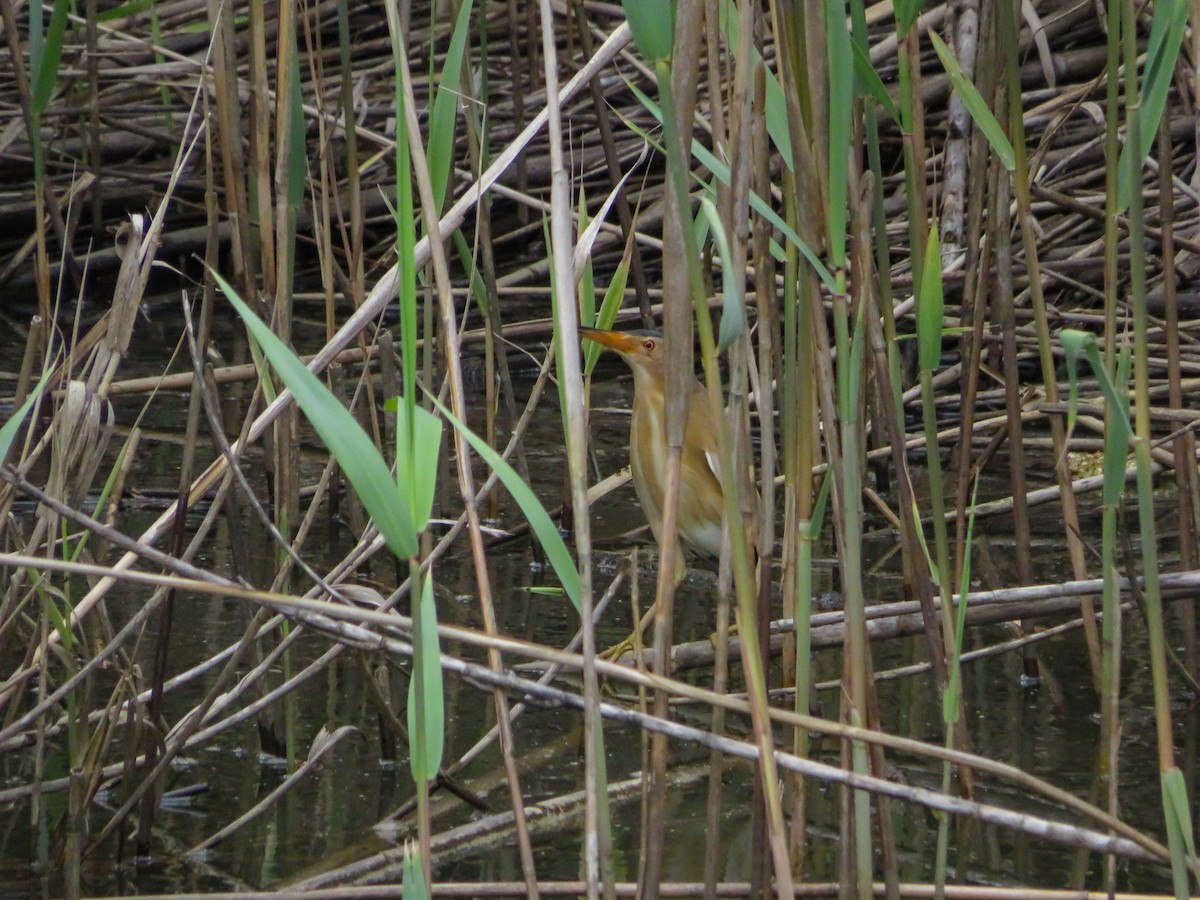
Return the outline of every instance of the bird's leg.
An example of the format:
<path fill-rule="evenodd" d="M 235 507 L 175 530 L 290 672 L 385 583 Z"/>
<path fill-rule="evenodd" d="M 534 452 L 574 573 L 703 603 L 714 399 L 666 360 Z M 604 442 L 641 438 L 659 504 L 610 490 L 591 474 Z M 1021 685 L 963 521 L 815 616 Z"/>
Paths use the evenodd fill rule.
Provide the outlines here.
<path fill-rule="evenodd" d="M 653 603 L 642 616 L 635 629 L 630 635 L 600 654 L 600 658 L 608 661 L 620 663 L 623 657 L 628 653 L 635 651 L 640 654 L 644 649 L 644 632 L 655 621 L 657 605 Z"/>
<path fill-rule="evenodd" d="M 657 598 L 642 616 L 634 631 L 627 637 L 601 654 L 601 658 L 613 662 L 620 662 L 627 653 L 634 651 L 640 656 L 644 649 L 644 633 L 657 618 Z M 676 587 L 681 584 L 686 576 L 687 567 L 682 548 L 676 544 L 674 582 Z M 651 529 L 655 531 L 657 538 L 657 529 Z"/>

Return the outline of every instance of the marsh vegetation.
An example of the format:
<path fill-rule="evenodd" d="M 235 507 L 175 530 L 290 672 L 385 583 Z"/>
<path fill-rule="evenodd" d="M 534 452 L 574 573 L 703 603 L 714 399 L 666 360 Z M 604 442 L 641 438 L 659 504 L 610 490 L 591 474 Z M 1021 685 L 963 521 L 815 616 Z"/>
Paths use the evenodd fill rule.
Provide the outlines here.
<path fill-rule="evenodd" d="M 0 515 L 1 896 L 80 896 L 288 890 L 305 896 L 448 895 L 1009 897 L 1167 895 L 1200 890 L 1194 830 L 1200 752 L 1196 426 L 1200 404 L 1196 18 L 1183 0 L 947 3 L 469 0 L 440 3 L 0 0 Z M 726 523 L 721 560 L 693 560 L 678 582 L 672 548 L 654 543 L 628 482 L 628 373 L 578 340 L 578 326 L 661 329 L 667 356 L 665 431 L 678 448 L 687 384 L 699 374 L 707 385 Z M 603 654 L 653 608 L 644 643 L 613 659 Z"/>

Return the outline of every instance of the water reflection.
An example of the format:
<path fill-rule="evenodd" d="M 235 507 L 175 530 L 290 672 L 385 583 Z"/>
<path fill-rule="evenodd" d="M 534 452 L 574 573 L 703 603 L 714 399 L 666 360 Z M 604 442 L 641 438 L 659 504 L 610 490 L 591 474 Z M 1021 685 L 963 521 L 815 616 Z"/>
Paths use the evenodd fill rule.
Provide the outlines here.
<path fill-rule="evenodd" d="M 226 890 L 296 881 L 394 845 L 416 829 L 412 819 L 392 820 L 413 794 L 404 749 L 390 759 L 375 699 L 382 679 L 393 698 L 403 698 L 408 682 L 407 662 L 349 649 L 288 698 L 274 727 L 281 734 L 291 729 L 302 755 L 320 730 L 350 725 L 358 731 L 265 815 L 198 859 L 180 855 L 277 789 L 287 773 L 261 755 L 262 735 L 252 719 L 207 740 L 171 772 L 169 789 L 204 783 L 209 789 L 185 808 L 167 810 L 157 819 L 156 858 L 141 866 L 111 864 L 130 855 L 112 840 L 91 856 L 85 876 L 87 892 Z M 1024 664 L 1015 653 L 984 659 L 964 671 L 974 751 L 1018 766 L 1080 796 L 1095 799 L 1099 734 L 1090 671 L 1082 638 L 1076 631 L 1037 646 L 1040 683 L 1023 686 Z M 1102 861 L 1082 854 L 1066 867 L 1063 848 L 990 826 L 966 825 L 955 830 L 952 860 L 962 877 L 988 883 L 1097 884 Z M 1137 826 L 1160 832 L 1159 789 L 1144 631 L 1131 622 L 1126 634 L 1120 791 L 1124 817 Z M 575 613 L 564 599 L 531 591 L 540 584 L 527 542 L 516 540 L 494 546 L 487 556 L 501 631 L 528 640 L 562 647 L 575 632 Z M 120 512 L 116 526 L 136 535 L 155 517 L 150 498 L 176 489 L 179 462 L 175 433 L 186 405 L 179 396 L 160 397 L 147 407 L 142 397 L 120 398 L 117 419 L 126 426 L 140 415 L 146 430 L 130 483 L 135 499 Z M 513 729 L 528 801 L 571 795 L 582 788 L 579 716 L 571 710 L 530 708 Z M 65 795 L 51 793 L 33 818 L 28 801 L 12 805 L 0 865 L 0 898 L 57 894 L 54 851 Z M 708 751 L 682 744 L 672 747 L 679 785 L 670 795 L 667 879 L 694 882 L 704 877 Z M 243 637 L 255 611 L 220 597 L 180 595 L 176 602 L 170 671 L 183 672 L 219 654 Z M 241 508 L 236 530 L 223 518 L 195 561 L 205 568 L 269 585 L 279 558 L 276 549 L 252 512 Z M 941 744 L 941 701 L 929 675 L 879 682 L 884 730 Z M 747 879 L 750 773 L 747 764 L 730 760 L 719 773 L 724 784 L 718 871 L 727 879 Z M 510 838 L 505 835 L 464 845 L 442 857 L 436 877 L 447 880 L 518 881 L 521 870 Z M 490 695 L 451 677 L 446 682 L 446 762 L 467 751 L 495 721 Z M 808 879 L 825 880 L 837 874 L 838 790 L 810 783 Z M 526 443 L 536 491 L 553 507 L 563 490 L 559 421 L 549 396 Z M 480 627 L 473 567 L 461 548 L 437 564 L 439 611 L 444 622 Z M 547 880 L 579 877 L 579 809 L 535 830 L 537 872 Z M 926 809 L 892 802 L 903 878 L 928 880 L 936 822 Z M 713 572 L 701 568 L 682 586 L 675 630 L 677 640 L 704 640 L 715 622 L 716 594 Z M 505 811 L 508 799 L 498 747 L 493 746 L 456 776 L 494 812 Z M 618 878 L 634 879 L 640 856 L 637 793 L 613 804 Z M 867 544 L 868 596 L 891 600 L 902 594 L 890 536 L 882 530 Z M 606 730 L 609 778 L 614 782 L 635 778 L 642 768 L 642 735 L 621 726 Z M 631 488 L 607 496 L 595 512 L 593 531 L 600 539 L 623 533 L 642 519 Z M 319 570 L 340 561 L 355 539 L 343 523 L 322 521 L 308 541 L 307 558 Z M 978 799 L 1052 818 L 1062 813 L 1007 784 L 980 778 Z M 1002 521 L 977 526 L 988 579 L 1011 584 Z M 170 691 L 163 712 L 172 724 L 208 693 L 222 671 L 220 665 Z M 325 638 L 307 634 L 273 665 L 272 686 L 320 657 L 330 646 Z M 877 672 L 924 661 L 920 638 L 879 643 L 872 649 Z M 890 777 L 936 788 L 942 771 L 926 761 L 889 753 Z M 1177 708 L 1177 738 L 1194 784 L 1198 722 L 1195 708 Z M 479 817 L 471 808 L 443 791 L 436 800 L 436 830 L 444 831 Z M 5 753 L 5 786 L 26 785 L 36 777 L 30 754 Z M 597 380 L 592 397 L 596 408 L 628 408 L 627 384 Z M 600 639 L 615 642 L 631 627 L 627 595 L 607 612 Z M 127 586 L 108 601 L 112 620 L 122 622 L 146 600 L 147 591 Z M 1122 867 L 1122 887 L 1163 889 L 1166 873 Z M 65 737 L 48 738 L 43 778 L 65 775 Z M 816 680 L 837 682 L 841 671 L 839 653 L 823 651 L 813 661 Z M 625 464 L 619 439 L 595 447 L 599 469 L 605 474 Z M 626 563 L 621 549 L 599 553 L 598 589 Z M 303 458 L 302 481 L 312 484 L 319 476 L 324 458 L 309 437 Z M 643 605 L 653 596 L 653 552 L 647 547 L 638 576 Z M 981 647 L 1009 637 L 1008 629 L 994 627 L 969 631 L 968 646 Z M 380 556 L 369 569 L 384 594 L 395 585 L 395 570 Z M 1061 555 L 1052 545 L 1034 567 L 1047 579 L 1066 576 L 1049 568 Z M 834 742 L 818 741 L 813 755 L 836 764 L 841 750 Z M 279 630 L 238 667 L 241 674 L 283 637 Z M 837 717 L 837 687 L 817 698 L 824 716 Z M 152 630 L 135 652 L 148 671 L 154 636 Z M 446 643 L 447 653 L 480 658 L 472 648 Z M 158 371 L 162 355 L 147 353 L 145 372 Z M 596 434 L 622 435 L 623 423 L 614 420 Z M 826 567 L 817 589 L 833 588 L 833 573 Z M 514 521 L 512 505 L 505 505 L 500 520 Z M 703 671 L 684 676 L 705 683 Z"/>

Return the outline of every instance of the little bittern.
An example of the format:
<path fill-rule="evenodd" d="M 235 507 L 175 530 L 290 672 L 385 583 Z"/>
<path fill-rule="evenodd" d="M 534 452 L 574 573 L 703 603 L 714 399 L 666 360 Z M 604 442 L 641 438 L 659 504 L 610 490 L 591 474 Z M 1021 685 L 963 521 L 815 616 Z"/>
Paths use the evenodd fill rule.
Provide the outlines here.
<path fill-rule="evenodd" d="M 660 541 L 666 485 L 666 363 L 664 339 L 658 332 L 645 330 L 621 332 L 580 327 L 580 335 L 618 352 L 634 373 L 634 394 L 630 432 L 630 471 L 637 495 L 655 537 Z M 722 486 L 716 475 L 718 425 L 714 422 L 706 390 L 694 377 L 687 402 L 687 415 L 682 452 L 676 536 L 690 551 L 717 558 L 721 549 L 724 506 Z M 677 546 L 675 580 L 681 580 L 686 567 Z"/>

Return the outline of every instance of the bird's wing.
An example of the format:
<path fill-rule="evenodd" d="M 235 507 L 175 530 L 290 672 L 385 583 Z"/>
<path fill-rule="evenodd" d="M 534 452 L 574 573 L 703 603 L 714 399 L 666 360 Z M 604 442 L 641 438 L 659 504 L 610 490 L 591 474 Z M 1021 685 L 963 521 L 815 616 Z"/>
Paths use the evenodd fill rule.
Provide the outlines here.
<path fill-rule="evenodd" d="M 684 446 L 691 449 L 701 455 L 708 470 L 715 479 L 720 483 L 720 464 L 718 450 L 718 425 L 712 417 L 706 390 L 697 382 L 694 386 L 689 401 Z"/>
<path fill-rule="evenodd" d="M 713 475 L 719 482 L 720 478 L 720 463 L 718 455 L 715 451 L 705 451 L 705 458 L 709 468 Z"/>

